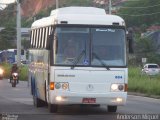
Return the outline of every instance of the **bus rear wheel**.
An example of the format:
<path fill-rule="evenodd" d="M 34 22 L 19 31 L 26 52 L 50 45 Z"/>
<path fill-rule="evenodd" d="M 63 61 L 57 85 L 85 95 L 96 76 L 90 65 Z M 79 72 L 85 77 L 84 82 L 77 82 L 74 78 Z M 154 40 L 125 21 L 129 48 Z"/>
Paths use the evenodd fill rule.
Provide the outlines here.
<path fill-rule="evenodd" d="M 58 110 L 58 105 L 54 104 L 50 104 L 49 102 L 48 106 L 49 112 L 52 113 L 56 113 Z"/>
<path fill-rule="evenodd" d="M 108 106 L 108 112 L 116 112 L 117 110 L 117 106 Z"/>
<path fill-rule="evenodd" d="M 45 102 L 35 96 L 33 96 L 33 103 L 35 107 L 41 107 L 45 106 Z"/>

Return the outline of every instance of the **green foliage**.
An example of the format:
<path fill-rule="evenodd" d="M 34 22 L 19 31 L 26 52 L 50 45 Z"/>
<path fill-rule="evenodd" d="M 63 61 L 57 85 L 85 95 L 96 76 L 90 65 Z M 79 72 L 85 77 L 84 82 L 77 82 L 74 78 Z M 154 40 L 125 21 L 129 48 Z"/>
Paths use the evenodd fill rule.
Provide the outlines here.
<path fill-rule="evenodd" d="M 19 76 L 20 74 L 19 79 L 21 80 L 25 80 L 23 81 L 28 80 L 28 66 L 26 65 L 21 65 L 19 68 L 20 73 Z M 8 78 L 10 78 L 10 74 L 12 65 L 4 62 L 4 63 L 1 64 L 1 66 L 4 71 L 4 78 L 10 79 Z"/>
<path fill-rule="evenodd" d="M 21 23 L 21 27 L 26 27 L 30 28 L 32 23 L 34 22 L 34 19 L 32 18 L 33 19 L 29 18 L 22 18 Z"/>
<path fill-rule="evenodd" d="M 135 26 L 140 27 L 142 26 L 143 27 L 145 23 L 145 26 L 149 26 L 154 24 L 158 24 L 157 23 L 160 24 L 159 22 L 158 22 L 159 21 L 160 21 L 160 5 L 157 4 L 160 4 L 160 1 L 158 0 L 139 0 L 137 1 L 130 1 L 126 2 L 124 6 L 119 10 L 118 15 L 122 16 L 125 20 L 127 24 L 127 26 L 131 27 Z M 149 7 L 152 6 L 154 7 Z"/>
<path fill-rule="evenodd" d="M 0 67 L 1 65 L 1 67 L 4 71 L 4 78 L 9 78 L 10 74 L 11 65 L 7 63 L 3 62 L 5 63 L 1 63 Z"/>
<path fill-rule="evenodd" d="M 118 15 L 122 16 L 125 20 L 127 24 L 128 27 L 134 27 L 132 26 L 142 27 L 143 30 L 148 26 L 155 24 L 160 24 L 159 22 L 160 20 L 160 8 L 159 3 L 160 5 L 160 0 L 137 0 L 135 1 L 131 1 L 125 2 L 124 6 L 119 10 Z M 0 26 L 5 26 L 3 27 L 10 25 L 15 27 L 16 25 L 16 13 L 15 8 L 16 8 L 14 4 L 10 5 L 9 6 L 5 11 L 0 12 L 1 17 L 0 18 Z M 72 6 L 93 6 L 93 0 L 59 0 L 59 7 Z M 51 10 L 55 9 L 55 5 L 51 7 L 43 10 L 35 16 L 37 20 L 45 16 L 47 16 L 49 15 Z M 22 26 L 25 27 L 30 27 L 32 22 L 33 22 L 33 18 L 22 18 Z M 116 1 L 117 0 L 112 0 L 112 2 Z M 25 0 L 21 0 L 22 3 Z M 153 6 L 154 7 L 149 7 L 149 6 Z M 138 7 L 140 8 L 135 8 Z"/>
<path fill-rule="evenodd" d="M 63 5 L 61 6 L 91 6 L 93 2 L 93 0 L 62 0 L 61 4 Z"/>
<path fill-rule="evenodd" d="M 30 47 L 30 41 L 25 39 L 24 40 L 23 38 L 21 43 L 24 49 L 29 49 Z"/>
<path fill-rule="evenodd" d="M 148 62 L 152 63 L 156 63 L 158 64 L 160 63 L 159 58 L 160 60 L 160 54 L 157 53 L 157 52 L 159 48 L 157 47 L 155 46 L 157 46 L 156 43 L 153 42 L 155 41 L 148 38 L 144 38 L 140 37 L 138 38 L 136 38 L 135 45 L 135 53 L 136 57 L 135 61 L 137 62 L 138 60 L 140 64 L 141 63 L 141 59 L 143 58 L 147 58 L 147 62 L 150 63 Z"/>
<path fill-rule="evenodd" d="M 133 67 L 129 67 L 129 77 L 128 88 L 130 92 L 135 92 L 147 94 L 148 96 L 153 95 L 159 95 L 160 97 L 160 88 L 159 90 L 160 82 L 160 75 L 154 76 L 142 75 L 141 72 L 141 68 L 135 67 L 131 66 Z"/>
<path fill-rule="evenodd" d="M 160 65 L 160 54 L 152 53 L 154 54 L 150 54 L 148 57 L 147 61 L 150 63 L 156 63 Z"/>
<path fill-rule="evenodd" d="M 28 66 L 27 65 L 24 65 L 20 66 L 20 80 L 24 80 L 24 81 L 28 80 Z"/>
<path fill-rule="evenodd" d="M 154 44 L 153 41 L 148 38 L 143 38 L 141 37 L 137 39 L 136 44 L 136 52 L 138 53 L 142 53 L 146 55 L 151 53 L 156 52 L 156 49 Z"/>
<path fill-rule="evenodd" d="M 15 27 L 16 25 L 16 15 L 15 4 L 11 4 L 9 5 L 8 5 L 7 9 L 3 10 L 4 11 L 0 11 L 0 17 L 1 15 L 0 20 L 0 26 L 5 27 Z"/>
<path fill-rule="evenodd" d="M 14 41 L 16 38 L 16 32 L 15 28 L 11 27 L 7 27 L 1 31 L 0 32 L 0 50 L 2 50 L 15 47 Z"/>
<path fill-rule="evenodd" d="M 15 4 L 12 4 L 8 6 L 6 10 L 0 11 L 0 16 L 4 16 L 2 17 L 0 17 L 0 26 L 4 26 L 2 27 L 9 26 L 14 26 L 15 28 L 16 24 L 16 17 Z M 92 6 L 93 0 L 59 0 L 59 7 L 76 6 Z M 54 6 L 50 7 L 46 9 L 44 9 L 36 15 L 34 17 L 37 19 L 41 19 L 39 18 L 45 17 L 49 15 L 51 11 L 52 10 L 56 8 L 55 4 Z M 25 27 L 30 27 L 32 22 L 34 21 L 34 18 L 31 18 L 33 16 L 29 16 L 31 17 L 29 18 L 22 18 L 22 25 L 20 26 Z M 19 1 L 22 3 L 24 0 Z"/>

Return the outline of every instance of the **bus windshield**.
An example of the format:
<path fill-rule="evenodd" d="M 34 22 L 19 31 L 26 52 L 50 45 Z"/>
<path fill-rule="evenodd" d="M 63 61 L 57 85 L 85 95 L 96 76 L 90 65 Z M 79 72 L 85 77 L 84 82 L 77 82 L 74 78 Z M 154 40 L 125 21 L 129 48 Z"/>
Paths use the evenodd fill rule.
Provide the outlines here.
<path fill-rule="evenodd" d="M 126 50 L 125 33 L 125 29 L 106 27 L 107 28 L 101 27 L 57 27 L 55 31 L 54 38 L 54 59 L 54 65 L 62 65 L 73 66 L 71 65 L 80 66 L 96 66 L 101 67 L 105 65 L 110 66 L 126 66 Z"/>

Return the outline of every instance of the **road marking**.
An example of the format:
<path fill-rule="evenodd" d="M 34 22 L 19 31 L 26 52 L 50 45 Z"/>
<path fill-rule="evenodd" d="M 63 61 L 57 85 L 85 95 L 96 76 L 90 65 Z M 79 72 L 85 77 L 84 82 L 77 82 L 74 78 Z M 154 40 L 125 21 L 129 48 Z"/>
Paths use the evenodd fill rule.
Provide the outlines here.
<path fill-rule="evenodd" d="M 33 100 L 30 98 L 13 98 L 10 100 L 16 101 L 14 102 L 19 102 L 24 104 L 31 105 L 33 104 Z"/>
<path fill-rule="evenodd" d="M 3 96 L 2 95 L 3 98 L 11 101 L 17 102 L 28 105 L 33 105 L 33 99 L 31 98 L 14 98 Z"/>

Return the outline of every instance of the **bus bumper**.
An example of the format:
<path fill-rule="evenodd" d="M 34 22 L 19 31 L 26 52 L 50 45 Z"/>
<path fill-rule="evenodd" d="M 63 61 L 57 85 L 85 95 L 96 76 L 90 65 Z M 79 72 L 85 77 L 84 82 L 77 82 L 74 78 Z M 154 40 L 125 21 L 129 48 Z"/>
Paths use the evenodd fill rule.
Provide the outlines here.
<path fill-rule="evenodd" d="M 50 95 L 50 103 L 53 104 L 65 105 L 78 104 L 96 104 L 113 105 L 117 105 L 115 106 L 121 105 L 125 105 L 126 103 L 127 96 L 127 92 L 119 92 L 103 93 L 105 94 L 99 93 L 92 93 L 88 94 L 82 93 L 74 93 L 68 92 L 70 93 L 64 92 L 66 93 L 62 92 L 59 92 L 55 94 L 53 91 Z"/>

